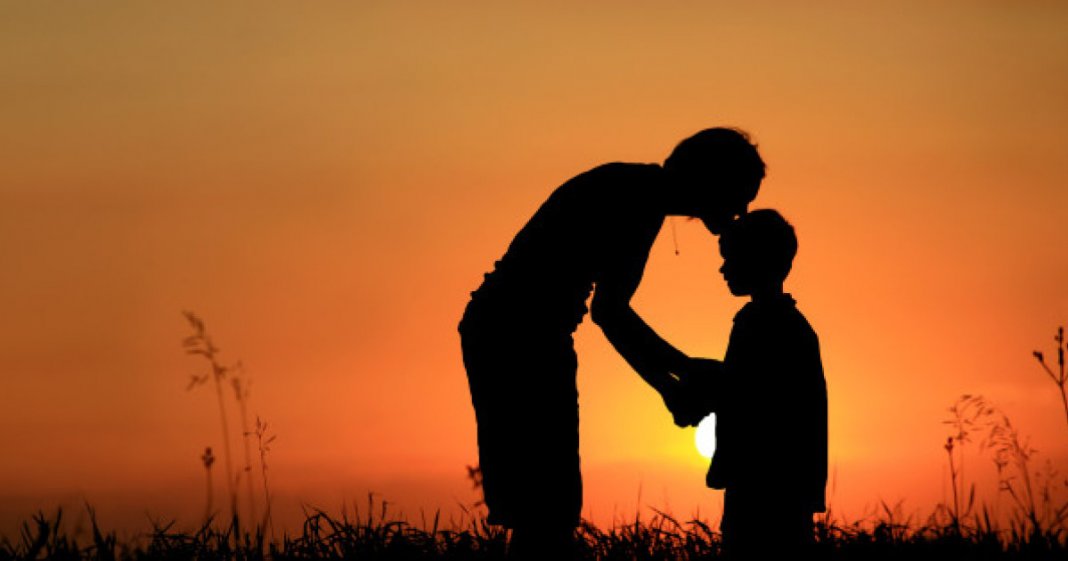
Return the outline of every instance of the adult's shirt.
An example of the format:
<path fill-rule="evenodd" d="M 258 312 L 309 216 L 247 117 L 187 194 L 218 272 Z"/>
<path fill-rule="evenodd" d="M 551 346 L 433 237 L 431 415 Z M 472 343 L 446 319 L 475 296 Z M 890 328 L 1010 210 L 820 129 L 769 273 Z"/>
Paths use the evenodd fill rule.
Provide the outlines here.
<path fill-rule="evenodd" d="M 600 281 L 636 262 L 644 263 L 665 217 L 655 192 L 662 188 L 664 169 L 654 164 L 611 163 L 598 167 L 574 177 L 555 190 L 517 234 L 492 272 L 486 274 L 481 287 L 473 293 L 468 313 L 525 326 L 533 330 L 572 333 L 589 310 L 585 302 Z"/>

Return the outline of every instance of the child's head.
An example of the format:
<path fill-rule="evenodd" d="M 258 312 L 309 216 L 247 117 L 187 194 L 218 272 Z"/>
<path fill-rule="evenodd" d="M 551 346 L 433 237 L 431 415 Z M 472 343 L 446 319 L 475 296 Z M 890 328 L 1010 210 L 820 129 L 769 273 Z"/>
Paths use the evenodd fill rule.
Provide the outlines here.
<path fill-rule="evenodd" d="M 733 222 L 721 235 L 719 243 L 724 262 L 720 269 L 732 294 L 738 296 L 782 292 L 782 285 L 789 273 L 797 248 L 797 241 L 793 227 L 775 210 L 762 209 L 749 212 Z"/>

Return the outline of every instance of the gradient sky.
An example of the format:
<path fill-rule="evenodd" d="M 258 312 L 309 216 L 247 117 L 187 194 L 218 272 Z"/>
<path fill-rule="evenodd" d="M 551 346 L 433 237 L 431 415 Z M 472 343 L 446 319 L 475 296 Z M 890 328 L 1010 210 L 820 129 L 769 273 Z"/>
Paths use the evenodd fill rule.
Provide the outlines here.
<path fill-rule="evenodd" d="M 706 126 L 731 125 L 750 130 L 770 168 L 755 207 L 778 207 L 797 228 L 801 247 L 788 288 L 820 334 L 830 394 L 830 454 L 836 482 L 831 505 L 854 518 L 879 499 L 925 510 L 945 495 L 945 409 L 962 393 L 981 393 L 1002 407 L 1046 458 L 1068 470 L 1068 434 L 1056 391 L 1029 353 L 1052 348 L 1054 328 L 1068 319 L 1068 139 L 1068 6 L 1060 2 L 894 2 L 877 9 L 849 3 L 698 2 L 593 4 L 461 2 L 54 3 L 2 1 L 0 13 L 0 424 L 0 534 L 37 508 L 96 503 L 105 524 L 143 526 L 145 513 L 193 522 L 203 508 L 201 451 L 221 445 L 213 390 L 183 388 L 204 366 L 182 352 L 183 308 L 202 315 L 228 361 L 242 360 L 252 384 L 251 410 L 267 418 L 278 438 L 269 458 L 277 512 L 299 513 L 300 501 L 332 509 L 374 491 L 408 514 L 474 502 L 463 467 L 476 461 L 475 430 L 455 328 L 469 293 L 551 189 L 575 174 L 607 161 L 661 162 L 677 141 Z M 713 516 L 719 508 L 688 430 L 676 429 L 660 403 L 587 320 L 577 334 L 587 514 L 600 523 L 648 506 Z M 666 226 L 653 250 L 635 307 L 665 337 L 689 354 L 722 357 L 732 316 L 744 302 L 729 295 L 719 275 L 715 239 L 697 223 L 677 219 L 678 257 Z M 974 456 L 968 465 L 979 479 L 990 460 Z"/>

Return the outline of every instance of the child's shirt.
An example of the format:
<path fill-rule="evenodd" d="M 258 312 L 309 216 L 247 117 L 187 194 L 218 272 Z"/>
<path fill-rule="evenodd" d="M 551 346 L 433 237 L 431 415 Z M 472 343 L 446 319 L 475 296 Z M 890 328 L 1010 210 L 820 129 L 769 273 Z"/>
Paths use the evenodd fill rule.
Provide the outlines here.
<path fill-rule="evenodd" d="M 820 513 L 826 509 L 824 496 L 827 476 L 827 394 L 817 335 L 788 293 L 770 300 L 748 303 L 736 314 L 723 367 L 723 377 L 719 396 L 711 396 L 717 415 L 716 437 L 717 445 L 706 480 L 709 487 L 720 489 L 731 487 L 757 489 L 788 500 L 799 500 L 804 508 Z"/>

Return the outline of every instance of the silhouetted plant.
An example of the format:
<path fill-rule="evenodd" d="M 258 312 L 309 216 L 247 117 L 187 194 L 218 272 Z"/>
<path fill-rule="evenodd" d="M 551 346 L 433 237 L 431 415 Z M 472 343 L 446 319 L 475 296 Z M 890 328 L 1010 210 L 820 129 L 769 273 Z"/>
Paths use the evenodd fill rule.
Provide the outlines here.
<path fill-rule="evenodd" d="M 205 522 L 212 518 L 213 491 L 211 469 L 215 459 L 211 448 L 209 445 L 201 457 L 202 462 L 205 468 L 206 474 L 206 506 L 204 518 Z"/>
<path fill-rule="evenodd" d="M 1056 475 L 1051 462 L 1047 462 L 1046 473 L 1034 472 L 1031 466 L 1035 451 L 1003 411 L 981 396 L 964 395 L 949 409 L 954 417 L 944 422 L 953 426 L 956 433 L 948 438 L 945 447 L 949 456 L 951 479 L 954 489 L 954 505 L 940 507 L 948 514 L 949 524 L 959 535 L 963 532 L 962 521 L 972 514 L 970 532 L 986 533 L 995 531 L 989 510 L 984 505 L 981 516 L 973 513 L 975 486 L 971 485 L 967 504 L 962 509 L 958 499 L 958 489 L 963 489 L 963 475 L 954 459 L 954 445 L 969 442 L 972 434 L 981 433 L 980 451 L 989 451 L 998 475 L 998 492 L 1008 494 L 1013 508 L 1008 532 L 1031 543 L 1037 540 L 1059 542 L 1068 531 L 1064 524 L 1068 513 L 1068 503 L 1058 504 L 1052 488 Z"/>
<path fill-rule="evenodd" d="M 210 372 L 203 375 L 192 375 L 187 390 L 191 390 L 214 379 L 217 395 L 224 449 L 224 459 L 226 471 L 225 477 L 229 494 L 231 516 L 235 524 L 238 522 L 237 497 L 234 487 L 234 479 L 235 473 L 232 465 L 230 439 L 226 409 L 222 388 L 222 382 L 233 367 L 224 365 L 220 362 L 218 355 L 220 350 L 214 344 L 206 329 L 203 321 L 192 312 L 184 311 L 183 314 L 194 330 L 194 334 L 183 339 L 183 346 L 188 354 L 203 356 L 210 366 Z"/>
<path fill-rule="evenodd" d="M 992 451 L 999 481 L 999 490 L 1008 494 L 1012 500 L 1015 507 L 1013 524 L 1022 532 L 1041 534 L 1044 528 L 1060 524 L 1059 520 L 1046 520 L 1039 511 L 1030 464 L 1032 458 L 1036 452 L 1020 434 L 1005 414 L 999 411 L 990 425 L 990 429 L 983 446 Z"/>
<path fill-rule="evenodd" d="M 982 397 L 965 394 L 948 409 L 952 417 L 942 422 L 950 426 L 954 432 L 947 438 L 944 448 L 947 453 L 950 472 L 950 480 L 954 504 L 944 506 L 951 525 L 959 534 L 961 530 L 961 519 L 970 515 L 974 506 L 976 488 L 974 483 L 966 487 L 964 468 L 964 445 L 971 441 L 971 436 L 976 430 L 980 430 L 993 411 Z M 962 498 L 965 488 L 969 489 L 967 501 L 962 506 Z"/>
<path fill-rule="evenodd" d="M 249 430 L 247 407 L 247 400 L 250 394 L 250 383 L 242 382 L 242 378 L 238 373 L 231 378 L 231 383 L 234 391 L 235 399 L 239 406 L 242 428 L 242 437 L 245 459 L 245 465 L 242 471 L 246 482 L 249 513 L 249 520 L 257 520 L 252 478 L 253 476 L 251 454 L 251 438 L 254 433 Z M 243 371 L 242 363 L 238 362 L 233 370 L 235 374 Z"/>
<path fill-rule="evenodd" d="M 1063 326 L 1060 326 L 1054 339 L 1057 344 L 1057 363 L 1058 369 L 1056 372 L 1047 364 L 1043 353 L 1037 350 L 1033 352 L 1033 355 L 1038 361 L 1041 366 L 1058 387 L 1066 419 L 1066 423 L 1068 423 L 1068 371 L 1066 371 L 1065 358 L 1065 352 L 1066 346 Z"/>
<path fill-rule="evenodd" d="M 255 434 L 257 438 L 260 462 L 264 496 L 265 512 L 262 525 L 268 529 L 270 536 L 273 542 L 274 536 L 273 522 L 271 515 L 271 507 L 272 501 L 268 484 L 266 455 L 270 450 L 271 443 L 276 439 L 276 435 L 269 435 L 267 422 L 256 416 Z"/>
<path fill-rule="evenodd" d="M 481 495 L 483 491 L 483 474 L 480 465 L 466 466 L 467 478 L 472 484 L 472 489 Z M 473 507 L 479 507 L 484 505 L 484 499 L 479 498 L 473 505 Z"/>

